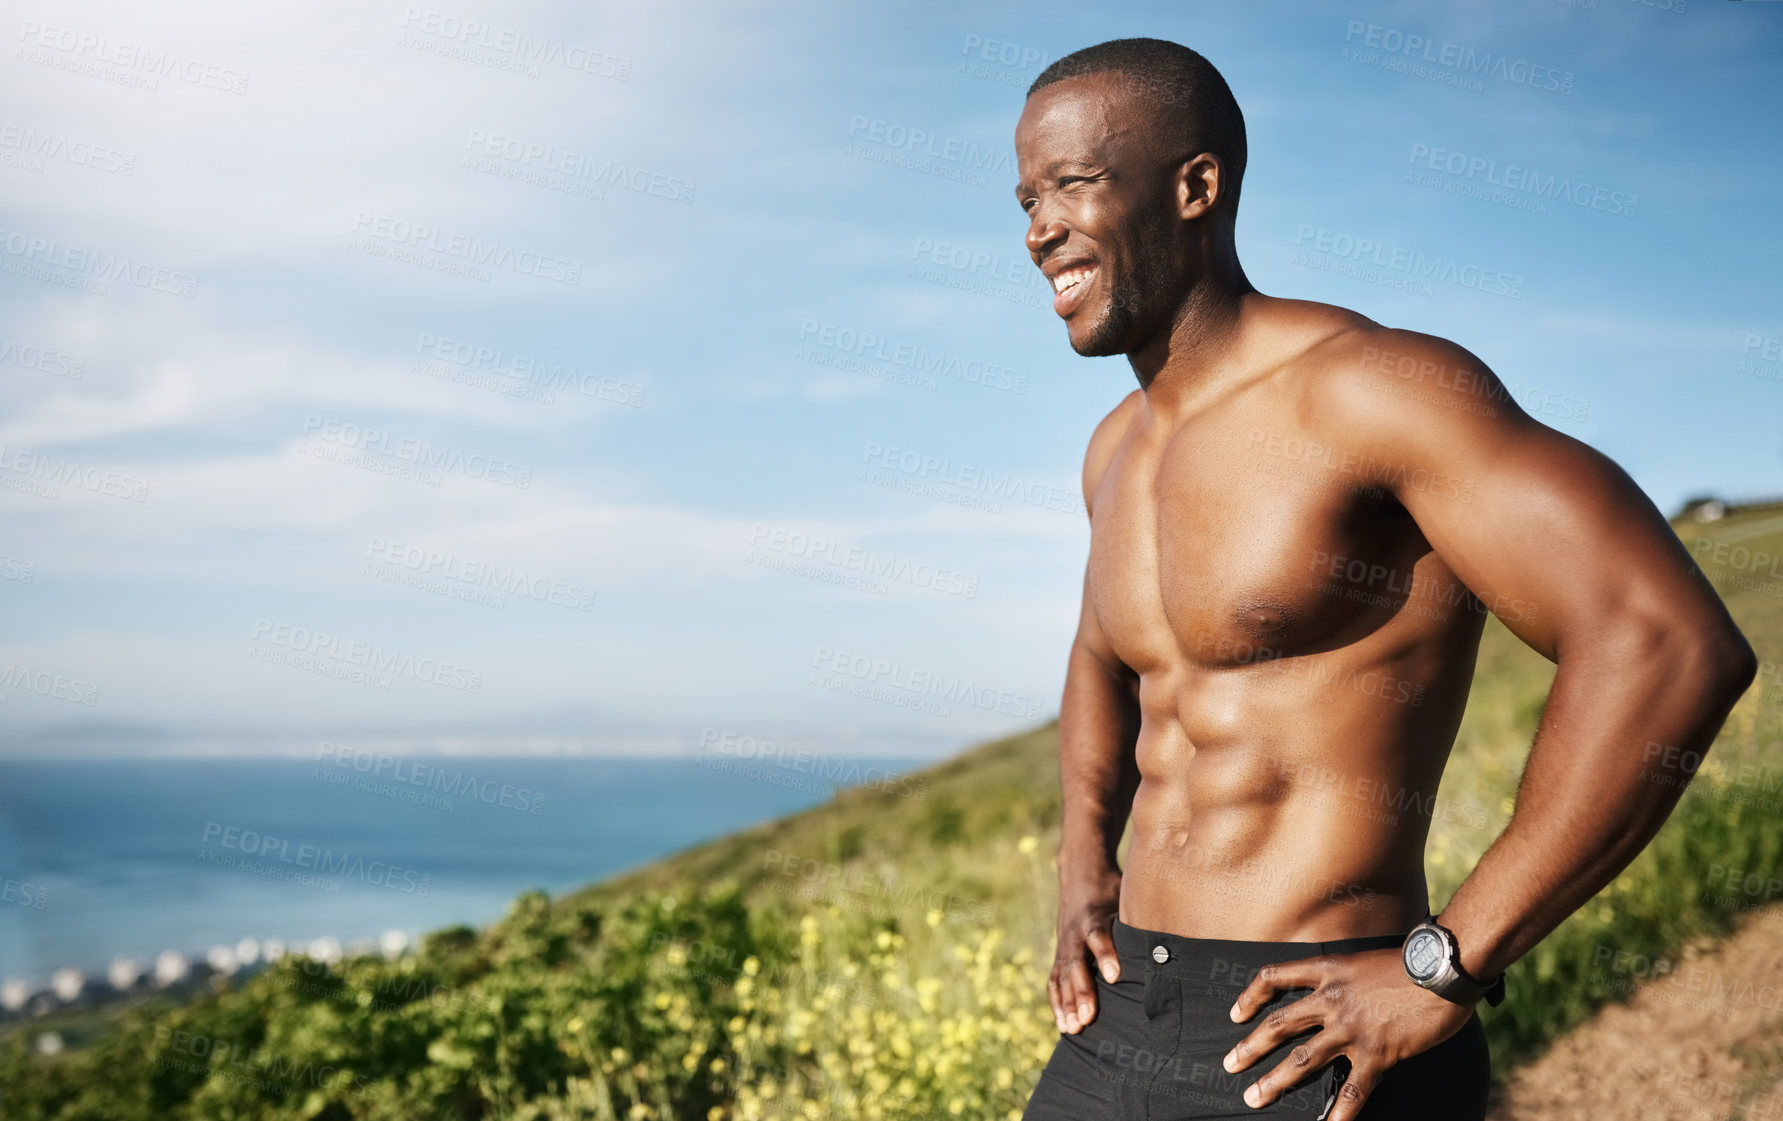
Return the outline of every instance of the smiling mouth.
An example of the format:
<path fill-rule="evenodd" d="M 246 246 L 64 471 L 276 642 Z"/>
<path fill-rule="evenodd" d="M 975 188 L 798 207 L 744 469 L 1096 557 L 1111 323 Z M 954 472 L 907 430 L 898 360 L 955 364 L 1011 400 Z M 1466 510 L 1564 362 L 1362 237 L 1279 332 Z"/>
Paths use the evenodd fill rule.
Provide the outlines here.
<path fill-rule="evenodd" d="M 1055 293 L 1053 304 L 1055 312 L 1062 317 L 1067 317 L 1082 301 L 1090 286 L 1090 282 L 1098 271 L 1098 265 L 1088 264 L 1076 266 L 1063 270 L 1051 279 Z"/>
<path fill-rule="evenodd" d="M 1063 271 L 1051 279 L 1056 294 L 1063 294 L 1079 284 L 1087 281 L 1096 271 L 1096 265 L 1084 265 L 1071 268 Z"/>

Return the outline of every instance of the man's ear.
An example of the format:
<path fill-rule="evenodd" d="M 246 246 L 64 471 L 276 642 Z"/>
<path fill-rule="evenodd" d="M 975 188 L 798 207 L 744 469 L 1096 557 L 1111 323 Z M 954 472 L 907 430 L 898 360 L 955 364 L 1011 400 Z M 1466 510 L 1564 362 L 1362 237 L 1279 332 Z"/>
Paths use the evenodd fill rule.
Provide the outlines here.
<path fill-rule="evenodd" d="M 1214 153 L 1204 152 L 1190 157 L 1180 166 L 1177 181 L 1179 216 L 1185 220 L 1205 216 L 1227 196 L 1226 168 L 1222 160 Z"/>

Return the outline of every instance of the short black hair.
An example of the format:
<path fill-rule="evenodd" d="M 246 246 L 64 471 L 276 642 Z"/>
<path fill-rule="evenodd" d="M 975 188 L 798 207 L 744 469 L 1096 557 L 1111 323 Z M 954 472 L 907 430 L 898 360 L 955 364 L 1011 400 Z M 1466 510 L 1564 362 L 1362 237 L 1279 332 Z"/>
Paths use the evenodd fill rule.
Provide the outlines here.
<path fill-rule="evenodd" d="M 1028 89 L 1027 97 L 1045 87 L 1070 78 L 1096 73 L 1116 73 L 1122 77 L 1121 87 L 1155 112 L 1160 135 L 1180 140 L 1191 152 L 1210 152 L 1220 157 L 1232 179 L 1230 200 L 1235 208 L 1246 164 L 1247 148 L 1243 115 L 1224 77 L 1203 55 L 1179 43 L 1152 38 L 1127 38 L 1103 42 L 1066 55 L 1044 69 Z"/>

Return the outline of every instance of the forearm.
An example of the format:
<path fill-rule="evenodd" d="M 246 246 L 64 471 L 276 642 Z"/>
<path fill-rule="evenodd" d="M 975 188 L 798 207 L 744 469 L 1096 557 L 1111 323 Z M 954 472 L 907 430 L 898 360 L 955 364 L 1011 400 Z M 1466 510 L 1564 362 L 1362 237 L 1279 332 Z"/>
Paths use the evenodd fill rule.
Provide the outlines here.
<path fill-rule="evenodd" d="M 1104 871 L 1116 867 L 1116 853 L 1138 783 L 1134 752 L 1140 721 L 1135 679 L 1123 667 L 1112 666 L 1075 641 L 1070 654 L 1060 713 L 1059 736 L 1063 815 L 1059 863 L 1061 875 Z"/>
<path fill-rule="evenodd" d="M 1695 770 L 1683 762 L 1701 759 L 1751 677 L 1750 650 L 1736 632 L 1709 640 L 1679 628 L 1666 635 L 1632 632 L 1571 658 L 1564 653 L 1521 783 L 1513 818 L 1442 912 L 1442 923 L 1456 933 L 1463 968 L 1475 978 L 1488 979 L 1522 956 L 1614 878 L 1637 856 L 1667 819 Z"/>

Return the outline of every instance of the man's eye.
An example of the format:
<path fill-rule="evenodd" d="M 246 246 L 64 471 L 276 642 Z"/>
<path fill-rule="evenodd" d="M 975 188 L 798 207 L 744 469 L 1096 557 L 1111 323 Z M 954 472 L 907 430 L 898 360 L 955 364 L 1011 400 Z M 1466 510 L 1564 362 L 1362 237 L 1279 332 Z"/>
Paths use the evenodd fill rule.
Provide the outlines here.
<path fill-rule="evenodd" d="M 1093 177 L 1085 176 L 1065 176 L 1055 179 L 1057 188 L 1063 188 L 1069 184 L 1091 181 Z M 1034 198 L 1022 199 L 1020 204 L 1024 212 L 1031 210 L 1037 204 L 1038 200 Z"/>

